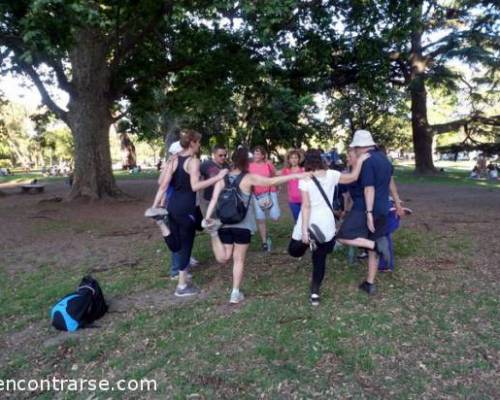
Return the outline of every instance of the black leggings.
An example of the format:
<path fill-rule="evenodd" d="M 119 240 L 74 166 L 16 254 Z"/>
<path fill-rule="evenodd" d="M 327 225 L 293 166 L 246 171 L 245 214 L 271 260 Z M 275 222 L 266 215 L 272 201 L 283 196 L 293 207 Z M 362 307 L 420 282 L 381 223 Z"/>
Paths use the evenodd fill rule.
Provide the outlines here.
<path fill-rule="evenodd" d="M 311 286 L 311 292 L 319 294 L 319 289 L 324 278 L 326 265 L 326 258 L 328 254 L 332 252 L 336 241 L 333 238 L 331 241 L 319 244 L 317 244 L 317 249 L 312 254 L 312 262 L 313 266 Z M 305 253 L 309 246 L 300 241 L 292 239 L 290 242 L 288 250 L 289 254 L 294 257 L 302 257 Z"/>
<path fill-rule="evenodd" d="M 179 259 L 179 270 L 184 271 L 189 265 L 196 232 L 196 218 L 194 214 L 182 215 L 175 215 L 169 214 L 168 217 L 169 227 L 171 234 L 165 238 L 165 242 L 171 251 L 178 253 Z"/>
<path fill-rule="evenodd" d="M 319 294 L 319 290 L 321 285 L 324 278 L 326 266 L 326 259 L 328 254 L 332 252 L 335 242 L 333 239 L 332 241 L 320 244 L 317 245 L 317 249 L 312 253 L 312 262 L 313 266 L 311 286 L 311 293 Z"/>

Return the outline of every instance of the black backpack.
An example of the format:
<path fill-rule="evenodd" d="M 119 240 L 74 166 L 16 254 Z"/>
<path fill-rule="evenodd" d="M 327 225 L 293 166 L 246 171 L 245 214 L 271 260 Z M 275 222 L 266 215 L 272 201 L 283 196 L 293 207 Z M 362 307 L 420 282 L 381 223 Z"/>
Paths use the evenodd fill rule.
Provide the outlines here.
<path fill-rule="evenodd" d="M 242 171 L 231 184 L 228 176 L 225 177 L 225 187 L 220 194 L 216 208 L 216 214 L 217 216 L 223 224 L 235 224 L 243 221 L 247 213 L 251 198 L 251 196 L 246 204 L 245 204 L 241 196 L 239 185 L 246 173 Z"/>
<path fill-rule="evenodd" d="M 51 311 L 51 318 L 52 324 L 56 329 L 71 332 L 90 324 L 104 315 L 108 311 L 108 306 L 105 301 L 102 291 L 97 281 L 89 275 L 84 277 L 80 283 L 76 291 L 65 296 L 54 305 Z"/>

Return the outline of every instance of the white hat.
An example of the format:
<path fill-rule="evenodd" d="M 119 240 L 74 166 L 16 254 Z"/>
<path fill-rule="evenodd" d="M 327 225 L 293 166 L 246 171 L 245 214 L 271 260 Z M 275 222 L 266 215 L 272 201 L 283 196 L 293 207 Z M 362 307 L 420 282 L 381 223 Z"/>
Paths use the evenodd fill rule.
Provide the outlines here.
<path fill-rule="evenodd" d="M 181 146 L 179 141 L 175 141 L 177 142 L 172 143 L 169 148 L 169 153 L 172 155 L 176 154 L 182 151 L 183 149 Z"/>
<path fill-rule="evenodd" d="M 366 130 L 356 130 L 354 134 L 353 139 L 349 146 L 350 147 L 366 147 L 375 146 L 376 144 L 373 140 L 372 136 L 370 132 Z"/>

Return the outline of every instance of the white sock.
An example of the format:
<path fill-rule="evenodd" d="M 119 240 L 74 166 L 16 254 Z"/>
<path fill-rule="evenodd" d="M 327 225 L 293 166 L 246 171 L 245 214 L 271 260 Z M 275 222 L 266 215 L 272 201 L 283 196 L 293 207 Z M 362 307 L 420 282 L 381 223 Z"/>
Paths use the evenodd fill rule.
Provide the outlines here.
<path fill-rule="evenodd" d="M 180 290 L 184 290 L 187 286 L 187 284 L 181 285 L 180 284 L 176 287 Z"/>
<path fill-rule="evenodd" d="M 230 294 L 235 295 L 239 294 L 239 289 L 237 288 L 233 288 L 232 291 L 233 292 Z"/>

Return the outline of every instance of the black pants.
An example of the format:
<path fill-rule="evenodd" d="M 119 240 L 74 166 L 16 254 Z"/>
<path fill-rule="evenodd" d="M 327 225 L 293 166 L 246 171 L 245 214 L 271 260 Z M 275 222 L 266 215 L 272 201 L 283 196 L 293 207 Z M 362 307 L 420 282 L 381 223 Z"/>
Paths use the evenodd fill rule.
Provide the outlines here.
<path fill-rule="evenodd" d="M 196 218 L 194 214 L 182 215 L 178 215 L 168 214 L 169 223 L 169 227 L 171 234 L 165 238 L 167 245 L 172 252 L 178 253 L 179 259 L 179 270 L 184 271 L 189 265 L 196 232 Z"/>
<path fill-rule="evenodd" d="M 326 263 L 327 255 L 332 252 L 335 244 L 335 239 L 332 239 L 331 241 L 319 244 L 317 244 L 317 249 L 312 254 L 312 262 L 313 266 L 311 286 L 311 293 L 315 293 L 319 294 L 319 290 L 325 275 Z M 300 257 L 304 255 L 309 246 L 299 241 L 291 239 L 288 250 L 290 255 L 294 257 Z"/>

